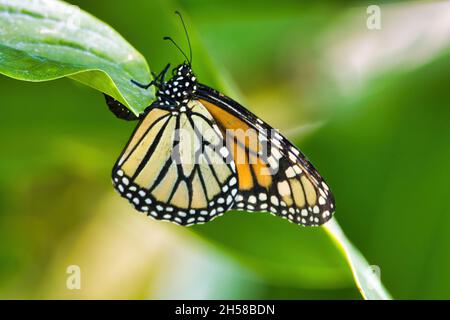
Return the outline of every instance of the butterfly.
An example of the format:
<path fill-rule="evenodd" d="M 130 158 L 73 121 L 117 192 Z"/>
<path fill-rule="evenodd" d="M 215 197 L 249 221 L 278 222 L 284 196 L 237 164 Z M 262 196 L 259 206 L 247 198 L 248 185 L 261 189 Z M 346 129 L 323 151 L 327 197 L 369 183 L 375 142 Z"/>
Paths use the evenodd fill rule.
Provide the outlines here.
<path fill-rule="evenodd" d="M 128 109 L 115 99 L 105 95 L 108 106 L 120 119 L 139 120 L 137 127 L 113 168 L 112 175 L 113 185 L 120 195 L 125 198 L 138 210 L 156 219 L 170 221 L 180 225 L 190 225 L 204 223 L 224 214 L 227 210 L 266 211 L 304 226 L 317 226 L 329 221 L 335 210 L 335 201 L 328 185 L 304 154 L 280 133 L 234 100 L 198 81 L 192 69 L 192 51 L 186 27 L 180 14 L 176 12 L 180 17 L 189 44 L 190 58 L 169 36 L 163 39 L 171 41 L 185 57 L 185 61 L 172 70 L 172 77 L 166 81 L 165 77 L 170 67 L 169 63 L 158 75 L 153 74 L 154 80 L 145 86 L 131 79 L 133 84 L 145 90 L 154 85 L 157 89 L 156 100 L 137 118 Z"/>

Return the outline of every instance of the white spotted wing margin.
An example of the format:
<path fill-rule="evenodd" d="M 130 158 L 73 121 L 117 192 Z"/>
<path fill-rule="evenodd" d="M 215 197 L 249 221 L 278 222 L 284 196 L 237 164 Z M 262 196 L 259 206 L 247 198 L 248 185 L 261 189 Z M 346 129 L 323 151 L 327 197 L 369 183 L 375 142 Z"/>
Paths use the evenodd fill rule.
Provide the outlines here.
<path fill-rule="evenodd" d="M 137 127 L 114 167 L 112 173 L 113 185 L 120 195 L 125 198 L 138 210 L 156 219 L 169 221 L 181 225 L 189 225 L 206 222 L 221 215 L 233 205 L 238 186 L 235 164 L 229 152 L 223 146 L 223 136 L 208 111 L 199 102 L 191 101 L 185 107 L 181 107 L 177 112 L 151 107 Z"/>
<path fill-rule="evenodd" d="M 266 152 L 261 152 L 245 147 L 245 151 L 249 159 L 252 155 L 267 167 L 265 174 L 270 173 L 269 177 L 263 177 L 260 172 L 255 172 L 255 166 L 249 165 L 254 185 L 250 188 L 243 188 L 241 182 L 233 207 L 238 210 L 253 211 L 266 211 L 286 219 L 291 222 L 305 226 L 319 226 L 330 220 L 335 210 L 335 202 L 332 192 L 322 177 L 303 153 L 281 134 L 238 103 L 230 98 L 207 86 L 199 84 L 195 94 L 198 99 L 204 100 L 230 114 L 258 132 L 258 142 L 266 142 Z M 239 164 L 238 165 L 238 178 L 243 182 Z M 221 131 L 225 132 L 228 128 L 222 123 Z M 221 126 L 221 121 L 213 116 L 217 123 Z M 266 182 L 270 178 L 270 183 Z"/>

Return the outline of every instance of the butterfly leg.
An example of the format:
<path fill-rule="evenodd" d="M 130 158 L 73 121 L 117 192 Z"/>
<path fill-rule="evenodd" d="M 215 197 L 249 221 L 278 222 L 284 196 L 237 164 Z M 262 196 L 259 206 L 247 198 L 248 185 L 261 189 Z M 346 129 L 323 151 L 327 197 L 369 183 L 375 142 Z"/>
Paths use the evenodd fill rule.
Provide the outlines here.
<path fill-rule="evenodd" d="M 147 89 L 151 86 L 154 85 L 158 86 L 165 81 L 164 80 L 164 79 L 167 72 L 170 67 L 170 64 L 167 64 L 165 68 L 157 75 L 156 74 L 152 72 L 152 76 L 155 78 L 148 84 L 142 84 L 134 80 L 131 80 L 132 83 L 137 86 L 143 89 Z"/>
<path fill-rule="evenodd" d="M 165 76 L 167 72 L 170 67 L 170 63 L 166 65 L 166 66 L 160 73 L 157 77 L 158 78 L 156 79 L 161 78 L 159 79 L 160 83 L 164 82 L 165 78 Z"/>
<path fill-rule="evenodd" d="M 137 120 L 140 118 L 134 114 L 125 106 L 121 103 L 110 96 L 105 94 L 104 94 L 106 102 L 111 112 L 113 112 L 115 116 L 119 118 L 124 120 L 131 121 Z"/>
<path fill-rule="evenodd" d="M 137 86 L 143 89 L 147 89 L 151 86 L 157 83 L 155 82 L 157 81 L 153 80 L 150 83 L 146 84 L 142 84 L 132 79 L 131 81 L 130 79 L 131 83 L 132 83 Z"/>

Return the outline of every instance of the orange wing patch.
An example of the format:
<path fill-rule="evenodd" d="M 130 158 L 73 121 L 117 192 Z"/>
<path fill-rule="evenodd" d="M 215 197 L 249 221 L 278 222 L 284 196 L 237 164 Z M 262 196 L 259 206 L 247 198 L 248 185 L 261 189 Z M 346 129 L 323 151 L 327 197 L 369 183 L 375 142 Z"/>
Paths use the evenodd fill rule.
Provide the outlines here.
<path fill-rule="evenodd" d="M 298 224 L 312 226 L 320 225 L 329 220 L 334 210 L 334 199 L 323 179 L 300 151 L 278 132 L 261 120 L 246 110 L 240 110 L 239 105 L 227 102 L 234 110 L 227 109 L 227 105 L 221 106 L 205 100 L 199 100 L 211 114 L 217 124 L 218 128 L 227 139 L 227 146 L 231 153 L 236 165 L 239 183 L 239 190 L 233 206 L 236 210 L 255 211 L 268 211 Z M 242 112 L 241 116 L 235 116 L 235 112 Z"/>
<path fill-rule="evenodd" d="M 238 118 L 219 107 L 205 100 L 199 100 L 211 114 L 218 124 L 219 128 L 226 139 L 228 149 L 231 151 L 237 169 L 239 185 L 239 190 L 250 190 L 254 188 L 256 184 L 267 189 L 272 183 L 272 177 L 270 173 L 269 164 L 260 157 L 258 153 L 263 150 L 257 131 Z"/>

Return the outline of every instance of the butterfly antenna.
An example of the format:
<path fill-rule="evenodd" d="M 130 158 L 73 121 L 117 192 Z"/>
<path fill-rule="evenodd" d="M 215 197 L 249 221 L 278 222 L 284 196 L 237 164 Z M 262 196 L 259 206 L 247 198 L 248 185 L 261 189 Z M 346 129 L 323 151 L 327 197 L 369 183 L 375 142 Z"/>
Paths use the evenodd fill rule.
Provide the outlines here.
<path fill-rule="evenodd" d="M 180 12 L 179 11 L 175 11 L 175 15 L 176 14 L 179 16 L 183 26 L 187 40 L 188 41 L 190 57 L 189 62 L 190 66 L 192 63 L 192 49 L 190 40 L 188 32 L 183 18 Z"/>
<path fill-rule="evenodd" d="M 167 40 L 168 40 L 172 42 L 174 45 L 182 54 L 186 59 L 188 62 L 189 60 L 187 56 L 184 52 L 171 37 L 167 37 L 167 36 L 162 39 Z"/>

